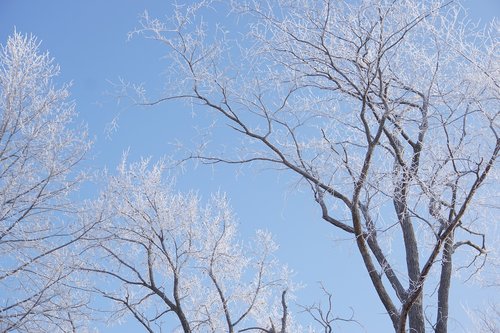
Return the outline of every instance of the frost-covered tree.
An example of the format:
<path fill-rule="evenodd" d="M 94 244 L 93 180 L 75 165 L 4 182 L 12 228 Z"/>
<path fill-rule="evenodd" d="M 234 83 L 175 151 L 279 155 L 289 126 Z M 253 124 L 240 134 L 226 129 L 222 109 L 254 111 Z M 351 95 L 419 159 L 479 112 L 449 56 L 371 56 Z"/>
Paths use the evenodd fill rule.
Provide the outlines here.
<path fill-rule="evenodd" d="M 90 274 L 94 282 L 92 291 L 112 301 L 114 306 L 109 317 L 111 323 L 118 321 L 125 315 L 131 315 L 149 332 L 240 332 L 244 331 L 263 332 L 289 332 L 290 318 L 287 307 L 286 294 L 290 287 L 285 266 L 279 265 L 273 254 L 276 249 L 276 245 L 268 232 L 258 230 L 252 242 L 245 243 L 238 237 L 236 220 L 224 195 L 214 195 L 205 206 L 194 192 L 185 194 L 175 192 L 171 183 L 165 179 L 163 162 L 150 166 L 147 160 L 129 165 L 123 161 L 115 176 L 108 176 L 108 185 L 95 204 L 94 215 L 88 215 L 87 219 L 101 221 L 93 230 L 83 257 L 86 265 L 83 269 Z"/>
<path fill-rule="evenodd" d="M 84 235 L 87 229 L 79 223 L 73 214 L 75 210 L 69 196 L 83 179 L 76 169 L 89 147 L 85 132 L 74 128 L 75 109 L 74 103 L 68 100 L 68 86 L 56 88 L 52 81 L 59 74 L 59 68 L 47 54 L 39 52 L 39 42 L 33 37 L 15 32 L 0 49 L 0 298 L 0 332 L 69 332 L 75 330 L 85 301 L 75 292 L 70 292 L 69 288 L 72 283 L 71 252 L 73 243 Z"/>
<path fill-rule="evenodd" d="M 301 183 L 309 187 L 324 220 L 337 230 L 351 236 L 358 249 L 372 284 L 397 333 L 426 331 L 447 332 L 450 288 L 455 267 L 472 275 L 483 266 L 488 252 L 485 239 L 494 224 L 498 200 L 497 170 L 495 164 L 500 147 L 498 122 L 500 82 L 497 22 L 481 30 L 470 23 L 460 5 L 453 1 L 379 0 L 351 1 L 325 0 L 258 0 L 208 1 L 176 7 L 173 16 L 164 21 L 145 15 L 136 32 L 165 44 L 170 62 L 168 92 L 160 98 L 143 104 L 155 104 L 174 99 L 185 99 L 217 115 L 242 141 L 235 140 L 231 151 L 226 141 L 221 152 L 204 150 L 192 154 L 206 163 L 268 163 L 296 175 Z"/>

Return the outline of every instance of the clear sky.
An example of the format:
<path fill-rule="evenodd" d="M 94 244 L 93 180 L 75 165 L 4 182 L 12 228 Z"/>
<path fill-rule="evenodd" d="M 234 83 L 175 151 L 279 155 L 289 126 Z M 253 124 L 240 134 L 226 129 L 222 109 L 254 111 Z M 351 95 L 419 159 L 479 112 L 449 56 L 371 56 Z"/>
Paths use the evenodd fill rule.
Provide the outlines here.
<path fill-rule="evenodd" d="M 161 58 L 162 48 L 156 43 L 138 38 L 127 41 L 127 33 L 137 25 L 139 14 L 146 9 L 154 16 L 168 16 L 172 10 L 172 1 L 148 0 L 0 0 L 0 43 L 4 44 L 8 35 L 15 31 L 35 34 L 42 42 L 42 49 L 48 50 L 61 66 L 60 82 L 72 82 L 72 98 L 76 101 L 80 119 L 88 124 L 91 135 L 95 140 L 93 152 L 95 159 L 89 162 L 92 167 L 114 169 L 125 150 L 130 149 L 131 160 L 150 155 L 155 160 L 175 151 L 171 143 L 177 140 L 191 140 L 196 134 L 195 126 L 201 124 L 185 105 L 171 103 L 148 109 L 133 107 L 126 101 L 117 103 L 111 82 L 118 82 L 120 78 L 137 83 L 145 83 L 146 89 L 157 95 L 163 86 L 161 73 L 166 64 Z M 348 306 L 356 308 L 356 318 L 366 325 L 366 332 L 384 332 L 392 329 L 371 285 L 358 254 L 349 241 L 337 241 L 345 235 L 333 231 L 322 221 L 310 195 L 295 188 L 286 174 L 268 170 L 222 166 L 216 168 L 200 167 L 178 178 L 179 190 L 192 189 L 198 190 L 202 196 L 220 190 L 228 193 L 245 235 L 258 228 L 271 230 L 280 246 L 279 257 L 296 271 L 295 280 L 307 285 L 298 295 L 300 301 L 307 304 L 317 297 L 316 281 L 322 281 L 334 294 L 335 309 L 341 314 L 349 313 Z M 487 21 L 500 14 L 500 0 L 469 0 L 464 2 L 474 19 Z M 466 286 L 453 287 L 451 301 L 456 309 L 483 298 L 483 294 L 473 297 Z M 108 138 L 106 128 L 118 114 L 120 127 Z M 134 332 L 134 325 L 117 328 L 102 328 L 101 332 Z M 346 332 L 356 332 L 357 326 L 344 326 Z M 453 326 L 456 332 L 467 332 L 466 328 Z M 466 316 L 460 311 L 454 314 L 457 320 Z"/>

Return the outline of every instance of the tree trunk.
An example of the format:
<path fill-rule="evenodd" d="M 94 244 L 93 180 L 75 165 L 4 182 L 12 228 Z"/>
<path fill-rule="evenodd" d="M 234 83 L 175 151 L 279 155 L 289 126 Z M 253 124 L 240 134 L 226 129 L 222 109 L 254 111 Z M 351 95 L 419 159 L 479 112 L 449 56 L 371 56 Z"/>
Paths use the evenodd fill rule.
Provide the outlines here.
<path fill-rule="evenodd" d="M 410 310 L 409 317 L 409 332 L 412 333 L 416 332 L 421 333 L 425 333 L 425 319 L 423 313 L 423 298 L 421 293 L 416 300 Z"/>
<path fill-rule="evenodd" d="M 419 256 L 417 243 L 414 231 L 411 224 L 411 220 L 409 217 L 404 219 L 403 226 L 404 244 L 405 242 L 406 256 L 408 274 L 410 281 L 410 291 L 418 287 L 414 284 L 418 281 L 420 273 Z M 411 307 L 409 313 L 409 332 L 414 333 L 425 333 L 425 321 L 423 313 L 423 292 L 419 295 Z"/>
<path fill-rule="evenodd" d="M 407 175 L 404 175 L 399 185 L 395 190 L 393 203 L 400 223 L 404 241 L 406 260 L 409 282 L 409 292 L 417 288 L 415 284 L 419 279 L 420 274 L 419 255 L 417 242 L 411 219 L 408 213 L 407 206 L 407 188 L 408 184 Z M 412 305 L 409 312 L 409 332 L 414 333 L 425 333 L 425 321 L 423 311 L 422 292 Z"/>
<path fill-rule="evenodd" d="M 447 326 L 449 307 L 449 291 L 451 283 L 452 264 L 453 244 L 454 234 L 453 236 L 453 232 L 446 240 L 443 251 L 442 258 L 440 281 L 438 292 L 438 302 L 437 317 L 435 333 L 447 333 Z"/>

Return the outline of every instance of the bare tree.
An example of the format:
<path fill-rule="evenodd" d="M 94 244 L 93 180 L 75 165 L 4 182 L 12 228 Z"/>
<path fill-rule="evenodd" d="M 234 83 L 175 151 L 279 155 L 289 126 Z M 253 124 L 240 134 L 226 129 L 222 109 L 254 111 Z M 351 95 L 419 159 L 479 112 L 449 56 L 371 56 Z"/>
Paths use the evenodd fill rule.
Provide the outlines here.
<path fill-rule="evenodd" d="M 499 304 L 496 302 L 488 302 L 490 303 L 482 304 L 481 309 L 474 309 L 468 313 L 474 323 L 474 328 L 476 332 L 493 333 L 500 333 L 500 315 Z"/>
<path fill-rule="evenodd" d="M 285 292 L 289 287 L 286 268 L 280 266 L 272 254 L 277 248 L 268 232 L 258 231 L 254 240 L 248 244 L 243 244 L 237 237 L 237 225 L 226 198 L 220 194 L 213 196 L 206 206 L 202 207 L 199 197 L 193 193 L 183 194 L 173 192 L 172 184 L 165 180 L 163 162 L 150 167 L 147 160 L 129 165 L 123 162 L 116 176 L 109 176 L 107 188 L 96 203 L 95 211 L 102 222 L 94 229 L 84 257 L 87 264 L 84 270 L 91 273 L 95 282 L 92 291 L 114 302 L 109 320 L 113 322 L 127 314 L 132 316 L 147 332 L 232 332 L 253 331 L 269 332 L 268 327 L 278 327 L 277 332 L 291 332 L 286 328 L 290 321 L 286 305 Z"/>
<path fill-rule="evenodd" d="M 293 173 L 311 190 L 325 221 L 341 232 L 351 235 L 356 244 L 374 288 L 396 331 L 424 332 L 428 329 L 441 333 L 447 332 L 450 287 L 455 263 L 473 274 L 484 265 L 487 253 L 485 240 L 489 219 L 494 220 L 495 192 L 495 164 L 500 146 L 498 133 L 499 88 L 498 25 L 482 29 L 473 28 L 459 4 L 453 1 L 371 0 L 355 2 L 331 0 L 207 1 L 188 6 L 176 6 L 174 15 L 164 22 L 145 13 L 140 26 L 135 32 L 165 44 L 171 65 L 170 90 L 164 97 L 142 104 L 151 105 L 175 99 L 185 99 L 211 110 L 241 137 L 241 143 L 219 153 L 196 152 L 193 156 L 207 163 L 236 163 L 266 162 Z M 214 19 L 224 12 L 225 23 Z"/>
<path fill-rule="evenodd" d="M 14 32 L 0 52 L 0 296 L 0 332 L 73 332 L 79 324 L 79 315 L 86 302 L 77 292 L 70 292 L 73 271 L 70 264 L 72 255 L 71 246 L 86 233 L 87 229 L 79 223 L 73 214 L 74 210 L 69 196 L 83 179 L 75 167 L 81 161 L 89 147 L 85 131 L 74 129 L 75 112 L 73 103 L 68 101 L 67 85 L 56 89 L 51 81 L 59 74 L 59 68 L 46 53 L 39 53 L 39 44 L 35 38 Z"/>
<path fill-rule="evenodd" d="M 325 305 L 320 302 L 307 306 L 301 306 L 303 310 L 302 311 L 308 314 L 318 326 L 321 332 L 328 333 L 332 333 L 338 331 L 334 327 L 341 322 L 344 323 L 354 323 L 360 325 L 358 321 L 354 319 L 354 311 L 351 307 L 351 313 L 349 317 L 341 317 L 336 314 L 333 308 L 333 296 L 321 283 L 320 287 L 327 301 Z"/>

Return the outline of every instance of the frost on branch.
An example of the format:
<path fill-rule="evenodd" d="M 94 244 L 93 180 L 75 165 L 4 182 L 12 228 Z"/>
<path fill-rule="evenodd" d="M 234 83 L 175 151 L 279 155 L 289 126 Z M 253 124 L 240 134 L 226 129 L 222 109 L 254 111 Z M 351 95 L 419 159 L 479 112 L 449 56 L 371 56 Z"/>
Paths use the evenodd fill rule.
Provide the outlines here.
<path fill-rule="evenodd" d="M 238 238 L 236 219 L 224 195 L 216 194 L 203 206 L 199 197 L 194 193 L 181 194 L 174 191 L 172 183 L 164 179 L 164 166 L 161 162 L 151 166 L 147 160 L 128 165 L 124 160 L 116 174 L 108 177 L 108 185 L 95 206 L 95 211 L 103 222 L 93 230 L 93 239 L 88 246 L 86 271 L 98 277 L 93 291 L 114 302 L 112 321 L 131 314 L 148 332 L 164 331 L 197 332 L 235 332 L 250 326 L 267 328 L 271 322 L 281 324 L 281 293 L 290 287 L 286 270 L 278 264 L 273 254 L 277 247 L 268 232 L 259 231 L 249 245 Z"/>
<path fill-rule="evenodd" d="M 0 296 L 0 332 L 48 332 L 69 331 L 77 328 L 86 302 L 77 291 L 71 293 L 69 287 L 76 283 L 72 269 L 73 244 L 87 233 L 88 228 L 78 222 L 73 214 L 76 209 L 69 197 L 83 179 L 77 168 L 89 147 L 85 131 L 74 130 L 76 113 L 72 102 L 68 101 L 69 94 L 66 86 L 57 89 L 53 83 L 60 69 L 47 54 L 39 52 L 39 42 L 33 37 L 15 32 L 0 49 Z"/>
<path fill-rule="evenodd" d="M 227 127 L 215 129 L 228 135 L 226 141 L 191 155 L 207 164 L 228 163 L 233 164 L 266 163 L 295 175 L 298 182 L 309 188 L 321 211 L 321 217 L 336 230 L 352 236 L 371 282 L 396 332 L 434 330 L 441 333 L 447 332 L 452 275 L 459 269 L 469 277 L 477 274 L 487 263 L 488 239 L 496 230 L 490 223 L 498 209 L 496 161 L 500 150 L 499 123 L 500 72 L 498 50 L 498 22 L 482 28 L 472 25 L 462 7 L 453 1 L 380 0 L 352 1 L 233 0 L 175 8 L 175 15 L 164 21 L 145 15 L 137 32 L 164 45 L 169 64 L 171 88 L 163 97 L 144 103 L 150 105 L 182 98 L 202 112 L 210 112 Z M 231 13 L 224 16 L 213 13 Z"/>

